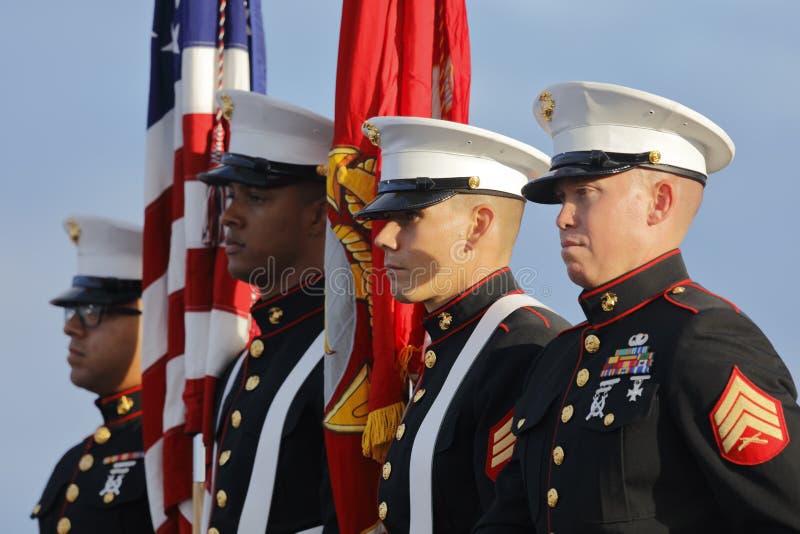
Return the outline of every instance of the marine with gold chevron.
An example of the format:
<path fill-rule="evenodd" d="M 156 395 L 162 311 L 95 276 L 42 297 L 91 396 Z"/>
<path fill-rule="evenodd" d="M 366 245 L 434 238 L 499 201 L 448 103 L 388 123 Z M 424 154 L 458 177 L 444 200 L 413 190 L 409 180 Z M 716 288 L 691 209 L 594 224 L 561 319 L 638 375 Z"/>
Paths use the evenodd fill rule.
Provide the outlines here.
<path fill-rule="evenodd" d="M 578 299 L 587 320 L 558 336 L 543 352 L 515 409 L 512 430 L 519 440 L 515 458 L 498 477 L 498 499 L 474 532 L 505 534 L 519 532 L 593 533 L 800 532 L 800 412 L 795 385 L 785 365 L 761 330 L 734 304 L 690 278 L 680 248 L 702 201 L 707 176 L 729 165 L 735 148 L 727 134 L 708 118 L 672 100 L 630 88 L 603 83 L 575 82 L 554 85 L 541 93 L 534 108 L 537 121 L 553 139 L 554 154 L 551 171 L 524 187 L 525 198 L 537 203 L 561 204 L 556 220 L 568 277 L 583 290 Z M 758 182 L 768 188 L 769 176 L 761 176 Z"/>
<path fill-rule="evenodd" d="M 362 219 L 382 219 L 386 223 L 373 239 L 386 255 L 384 263 L 393 298 L 405 303 L 422 303 L 428 313 L 423 322 L 431 341 L 423 349 L 424 366 L 382 467 L 377 514 L 390 533 L 467 533 L 494 498 L 495 478 L 514 451 L 515 436 L 511 432 L 511 409 L 521 390 L 528 367 L 535 362 L 543 346 L 569 323 L 521 290 L 508 266 L 525 204 L 520 191 L 530 178 L 545 172 L 550 161 L 541 151 L 508 137 L 473 126 L 440 120 L 408 117 L 374 117 L 365 124 L 365 133 L 381 145 L 382 173 L 376 198 L 355 215 Z"/>

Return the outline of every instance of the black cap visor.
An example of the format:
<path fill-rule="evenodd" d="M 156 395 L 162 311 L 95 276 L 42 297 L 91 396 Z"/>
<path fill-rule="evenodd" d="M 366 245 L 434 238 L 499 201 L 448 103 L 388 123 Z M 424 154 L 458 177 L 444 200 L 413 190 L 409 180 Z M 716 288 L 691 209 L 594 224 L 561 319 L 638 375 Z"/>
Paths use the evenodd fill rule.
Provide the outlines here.
<path fill-rule="evenodd" d="M 118 304 L 131 302 L 140 298 L 142 293 L 142 285 L 140 280 L 126 280 L 114 278 L 108 278 L 81 276 L 75 276 L 72 287 L 49 302 L 54 306 L 67 307 L 86 304 Z"/>
<path fill-rule="evenodd" d="M 559 181 L 567 178 L 578 179 L 593 179 L 606 177 L 622 173 L 637 167 L 642 167 L 678 175 L 695 180 L 705 185 L 707 176 L 700 173 L 677 167 L 651 162 L 652 156 L 651 152 L 635 154 L 614 153 L 594 150 L 590 151 L 568 152 L 553 157 L 550 172 L 527 183 L 522 189 L 523 196 L 530 201 L 543 204 L 560 204 L 555 188 Z"/>
<path fill-rule="evenodd" d="M 387 218 L 387 214 L 395 212 L 420 210 L 444 201 L 456 195 L 457 191 L 447 190 L 440 190 L 436 191 L 415 191 L 389 192 L 380 194 L 371 202 L 361 210 L 355 214 L 355 218 L 365 220 L 382 219 Z"/>
<path fill-rule="evenodd" d="M 280 187 L 296 183 L 301 180 L 324 182 L 326 176 L 318 174 L 319 166 L 315 165 L 293 164 L 273 161 L 261 158 L 231 153 L 224 153 L 221 159 L 221 165 L 203 173 L 198 174 L 198 179 L 209 185 L 216 186 L 224 186 L 233 183 L 239 183 L 247 186 L 269 188 Z"/>

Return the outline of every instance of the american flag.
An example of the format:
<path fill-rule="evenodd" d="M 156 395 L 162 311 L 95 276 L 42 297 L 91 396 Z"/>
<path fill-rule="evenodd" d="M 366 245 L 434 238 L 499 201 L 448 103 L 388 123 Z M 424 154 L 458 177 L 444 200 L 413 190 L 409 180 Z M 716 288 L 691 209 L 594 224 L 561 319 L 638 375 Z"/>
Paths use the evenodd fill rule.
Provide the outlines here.
<path fill-rule="evenodd" d="M 228 276 L 224 251 L 217 246 L 215 212 L 220 202 L 195 175 L 210 168 L 212 156 L 225 149 L 225 121 L 215 102 L 215 92 L 223 87 L 265 92 L 265 55 L 260 0 L 156 0 L 151 45 L 151 70 L 146 149 L 143 298 L 143 341 L 144 445 L 149 499 L 154 526 L 158 533 L 191 532 L 192 458 L 192 435 L 202 432 L 209 444 L 216 379 L 248 341 L 251 289 Z"/>

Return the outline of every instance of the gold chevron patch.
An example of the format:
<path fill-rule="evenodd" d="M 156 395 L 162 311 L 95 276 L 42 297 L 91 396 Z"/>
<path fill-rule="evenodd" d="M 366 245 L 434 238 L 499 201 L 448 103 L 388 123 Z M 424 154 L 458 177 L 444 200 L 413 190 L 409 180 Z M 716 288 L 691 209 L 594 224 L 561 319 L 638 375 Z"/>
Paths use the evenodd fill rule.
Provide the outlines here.
<path fill-rule="evenodd" d="M 516 436 L 511 432 L 512 426 L 513 410 L 507 414 L 495 425 L 490 429 L 486 463 L 486 474 L 490 479 L 495 480 L 500 471 L 508 462 L 511 458 L 516 440 Z"/>
<path fill-rule="evenodd" d="M 323 424 L 327 429 L 339 433 L 362 433 L 367 422 L 368 410 L 369 384 L 367 364 L 364 364 L 358 373 L 336 403 L 324 417 Z"/>
<path fill-rule="evenodd" d="M 737 366 L 734 366 L 728 384 L 710 415 L 711 424 L 720 453 L 726 459 L 739 465 L 756 465 L 767 461 L 778 455 L 790 441 L 781 403 L 759 388 L 744 375 Z"/>

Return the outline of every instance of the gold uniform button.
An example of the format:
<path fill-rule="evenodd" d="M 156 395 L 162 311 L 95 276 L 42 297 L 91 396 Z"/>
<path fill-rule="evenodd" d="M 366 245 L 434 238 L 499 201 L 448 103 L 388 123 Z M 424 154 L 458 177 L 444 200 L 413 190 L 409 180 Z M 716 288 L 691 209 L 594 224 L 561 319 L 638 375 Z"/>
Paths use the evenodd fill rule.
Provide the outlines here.
<path fill-rule="evenodd" d="M 398 427 L 396 431 L 396 440 L 399 440 L 398 441 L 402 439 L 405 432 L 406 427 L 405 423 L 401 423 Z"/>
<path fill-rule="evenodd" d="M 384 501 L 379 504 L 378 509 L 378 515 L 381 520 L 385 520 L 387 516 L 388 512 L 388 507 L 387 503 Z"/>
<path fill-rule="evenodd" d="M 391 474 L 392 467 L 390 462 L 386 461 L 383 465 L 382 470 L 382 476 L 384 480 L 388 480 Z"/>
<path fill-rule="evenodd" d="M 247 379 L 246 383 L 245 388 L 248 392 L 253 390 L 259 385 L 260 381 L 260 377 L 257 375 L 252 375 Z"/>
<path fill-rule="evenodd" d="M 567 405 L 562 409 L 561 418 L 562 423 L 566 423 L 572 418 L 574 411 L 574 407 L 571 405 Z"/>
<path fill-rule="evenodd" d="M 591 353 L 595 353 L 599 350 L 600 346 L 600 339 L 595 335 L 591 334 L 586 337 L 584 342 L 584 346 L 587 352 Z"/>
<path fill-rule="evenodd" d="M 582 387 L 588 382 L 590 375 L 589 371 L 585 367 L 578 372 L 576 379 L 576 383 L 578 387 Z"/>
<path fill-rule="evenodd" d="M 555 508 L 557 504 L 558 500 L 558 491 L 554 488 L 550 488 L 547 493 L 547 503 L 550 508 Z"/>
<path fill-rule="evenodd" d="M 65 496 L 67 501 L 71 503 L 75 502 L 79 495 L 79 488 L 76 484 L 72 483 L 67 488 Z"/>
<path fill-rule="evenodd" d="M 424 395 L 426 391 L 424 388 L 419 388 L 414 395 L 413 400 L 414 403 L 417 403 Z"/>
<path fill-rule="evenodd" d="M 520 418 L 517 422 L 517 429 L 521 429 L 524 425 L 526 421 L 526 419 L 524 418 Z"/>
<path fill-rule="evenodd" d="M 672 294 L 681 294 L 685 292 L 686 290 L 686 288 L 682 286 L 678 286 L 672 289 Z"/>
<path fill-rule="evenodd" d="M 564 460 L 564 449 L 560 446 L 556 446 L 552 452 L 553 462 L 557 465 L 561 465 Z"/>
<path fill-rule="evenodd" d="M 108 492 L 103 495 L 103 501 L 105 504 L 109 504 L 114 501 L 115 497 L 115 494 L 111 492 Z"/>
<path fill-rule="evenodd" d="M 259 358 L 263 354 L 264 348 L 264 343 L 259 339 L 255 339 L 252 343 L 250 347 L 250 353 L 253 358 Z"/>
<path fill-rule="evenodd" d="M 601 297 L 601 307 L 603 311 L 608 312 L 612 311 L 618 302 L 618 296 L 613 292 L 605 292 Z"/>
<path fill-rule="evenodd" d="M 231 424 L 233 428 L 237 428 L 241 425 L 242 417 L 240 410 L 236 410 L 232 413 L 231 418 Z"/>
<path fill-rule="evenodd" d="M 216 494 L 216 500 L 217 504 L 220 508 L 224 508 L 227 504 L 227 493 L 223 490 L 219 490 Z"/>
<path fill-rule="evenodd" d="M 212 527 L 208 529 L 207 534 L 220 534 L 219 530 L 217 528 L 213 527 Z"/>
<path fill-rule="evenodd" d="M 71 522 L 69 518 L 63 517 L 58 521 L 57 526 L 57 534 L 67 534 L 71 529 Z"/>
<path fill-rule="evenodd" d="M 433 350 L 429 350 L 425 353 L 425 357 L 424 362 L 426 367 L 428 368 L 432 368 L 435 366 L 437 358 L 435 353 Z"/>
<path fill-rule="evenodd" d="M 613 424 L 615 417 L 613 413 L 606 414 L 603 420 L 603 424 L 606 426 L 609 426 Z"/>
<path fill-rule="evenodd" d="M 224 466 L 228 461 L 230 458 L 231 454 L 231 450 L 225 450 L 220 454 L 218 462 L 220 466 Z"/>
<path fill-rule="evenodd" d="M 84 472 L 89 470 L 93 466 L 94 460 L 93 456 L 90 454 L 84 454 L 81 458 L 79 462 L 79 469 Z"/>
<path fill-rule="evenodd" d="M 104 425 L 98 428 L 94 434 L 93 438 L 96 443 L 101 445 L 105 443 L 110 439 L 111 435 L 111 431 Z"/>
<path fill-rule="evenodd" d="M 42 506 L 41 503 L 37 503 L 34 507 L 32 511 L 32 515 L 36 516 L 41 510 Z"/>

